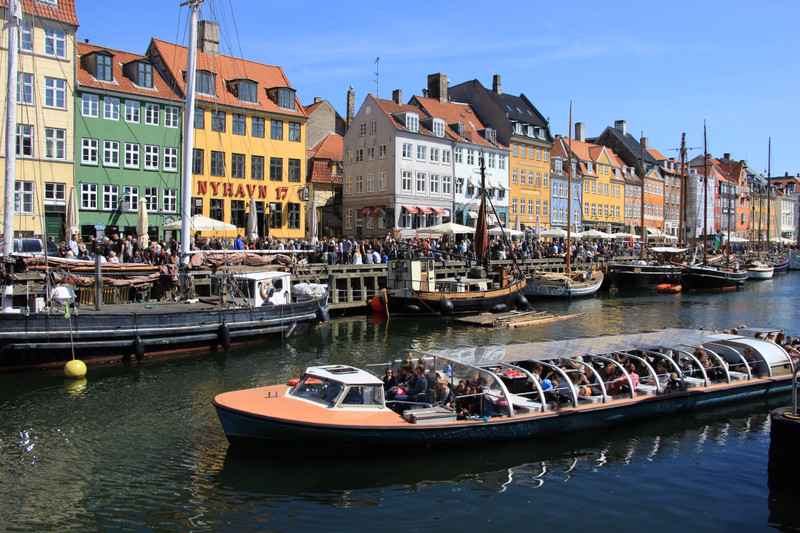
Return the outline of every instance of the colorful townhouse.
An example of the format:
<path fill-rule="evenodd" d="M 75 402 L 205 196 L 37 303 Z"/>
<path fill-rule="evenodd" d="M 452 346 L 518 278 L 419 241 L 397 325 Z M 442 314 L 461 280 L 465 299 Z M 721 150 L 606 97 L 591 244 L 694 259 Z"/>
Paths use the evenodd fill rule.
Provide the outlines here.
<path fill-rule="evenodd" d="M 781 212 L 780 216 L 781 236 L 785 241 L 791 241 L 797 243 L 798 237 L 798 217 L 800 214 L 800 209 L 798 209 L 798 199 L 800 196 L 800 175 L 791 176 L 787 173 L 781 177 L 771 177 L 770 181 L 783 195 L 781 203 Z"/>
<path fill-rule="evenodd" d="M 577 161 L 573 158 L 571 162 L 572 167 L 570 170 L 570 151 L 571 139 L 565 139 L 557 134 L 550 155 L 551 167 L 551 228 L 559 228 L 565 230 L 571 225 L 571 231 L 577 232 L 583 230 L 583 186 L 582 175 L 577 172 Z M 572 195 L 569 194 L 569 182 L 572 186 Z M 571 212 L 571 224 L 568 218 Z"/>
<path fill-rule="evenodd" d="M 440 73 L 429 75 L 427 97 L 414 96 L 408 103 L 421 109 L 429 119 L 437 118 L 443 120 L 453 144 L 453 155 L 452 159 L 454 184 L 452 221 L 462 225 L 475 226 L 482 190 L 480 166 L 480 158 L 483 157 L 489 228 L 498 225 L 508 228 L 510 222 L 518 221 L 519 215 L 515 212 L 509 213 L 509 149 L 498 142 L 494 131 L 483 123 L 470 104 L 451 102 L 448 97 L 447 77 Z"/>
<path fill-rule="evenodd" d="M 22 0 L 22 21 L 19 33 L 19 47 L 17 105 L 16 169 L 14 199 L 14 234 L 25 236 L 41 235 L 59 240 L 65 236 L 66 207 L 68 195 L 74 182 L 74 109 L 72 92 L 75 82 L 75 37 L 78 26 L 78 21 L 73 0 L 46 1 Z M 2 127 L 0 133 L 1 166 L 5 168 L 6 127 Z M 4 26 L 0 36 L 3 57 L 8 58 L 8 28 Z M 0 80 L 0 90 L 4 96 L 7 91 L 7 59 Z M 4 22 L 8 20 L 8 0 L 0 0 L 0 16 Z M 5 198 L 5 180 L 0 180 L 0 197 Z M 6 213 L 0 213 L 1 221 Z"/>
<path fill-rule="evenodd" d="M 733 223 L 731 227 L 731 235 L 741 239 L 747 239 L 749 234 L 749 220 L 751 208 L 749 186 L 746 176 L 746 164 L 744 160 L 736 161 L 731 159 L 731 153 L 726 153 L 717 163 L 728 175 L 731 187 L 728 191 L 720 191 L 726 215 L 731 203 Z M 727 231 L 727 222 L 723 224 Z"/>
<path fill-rule="evenodd" d="M 193 120 L 195 138 L 191 166 L 193 177 L 190 212 L 233 224 L 238 229 L 223 236 L 244 235 L 251 199 L 255 198 L 259 237 L 304 238 L 306 232 L 304 211 L 308 191 L 305 187 L 306 161 L 305 129 L 306 114 L 282 68 L 220 54 L 218 24 L 202 20 L 198 26 L 198 46 L 196 86 L 196 111 Z M 174 90 L 183 97 L 186 89 L 184 76 L 187 60 L 187 48 L 153 38 L 146 54 L 157 66 Z"/>
<path fill-rule="evenodd" d="M 402 103 L 402 91 L 394 90 L 392 100 L 380 99 L 368 94 L 344 137 L 345 174 L 343 200 L 344 222 L 344 234 L 359 237 L 384 237 L 391 232 L 403 238 L 414 236 L 425 228 L 451 219 L 453 214 L 453 139 L 443 119 L 427 117 L 420 108 Z"/>
<path fill-rule="evenodd" d="M 624 231 L 624 186 L 623 163 L 613 151 L 605 146 L 586 141 L 584 123 L 575 123 L 575 138 L 572 142 L 573 159 L 576 163 L 577 173 L 582 176 L 583 192 L 583 229 L 593 229 L 610 233 Z"/>
<path fill-rule="evenodd" d="M 448 88 L 451 101 L 469 103 L 484 123 L 495 132 L 497 144 L 510 147 L 510 203 L 512 216 L 519 215 L 520 226 L 545 229 L 550 227 L 551 214 L 550 203 L 550 152 L 554 143 L 548 122 L 523 93 L 518 96 L 503 93 L 500 76 L 495 74 L 491 90 L 485 89 L 477 79 Z"/>
<path fill-rule="evenodd" d="M 178 217 L 178 203 L 181 196 L 181 145 L 183 102 L 162 77 L 149 57 L 86 43 L 77 43 L 77 82 L 75 86 L 75 182 L 79 196 L 79 221 L 82 240 L 114 234 L 137 236 L 137 225 L 140 203 L 144 203 L 148 216 L 148 236 L 151 241 L 159 239 L 159 226 Z"/>
<path fill-rule="evenodd" d="M 663 180 L 663 233 L 679 238 L 679 223 L 681 211 L 681 178 L 680 163 L 673 158 L 667 158 L 657 150 L 653 148 L 647 148 L 647 150 L 652 157 L 657 160 L 659 167 L 659 171 Z"/>

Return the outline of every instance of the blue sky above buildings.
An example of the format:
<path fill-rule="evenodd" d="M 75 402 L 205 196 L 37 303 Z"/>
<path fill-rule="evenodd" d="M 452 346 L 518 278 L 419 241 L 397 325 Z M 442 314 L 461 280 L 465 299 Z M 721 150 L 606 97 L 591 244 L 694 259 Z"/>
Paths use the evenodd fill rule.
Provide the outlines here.
<path fill-rule="evenodd" d="M 451 86 L 474 78 L 491 88 L 493 74 L 501 74 L 503 92 L 526 95 L 550 122 L 552 134 L 567 135 L 570 99 L 573 103 L 573 122 L 585 122 L 588 137 L 596 136 L 617 120 L 626 120 L 629 133 L 648 138 L 651 147 L 676 158 L 682 132 L 687 133 L 690 158 L 702 153 L 703 119 L 707 121 L 709 153 L 719 157 L 728 151 L 733 159 L 746 159 L 755 170 L 766 171 L 768 137 L 772 138 L 772 175 L 800 174 L 800 104 L 800 34 L 795 27 L 800 17 L 800 2 L 785 0 L 759 2 L 703 0 L 662 2 L 616 1 L 533 2 L 477 1 L 448 2 L 408 1 L 402 3 L 306 1 L 276 3 L 263 0 L 205 0 L 199 18 L 221 22 L 221 52 L 283 67 L 303 104 L 310 104 L 316 96 L 329 100 L 344 117 L 346 90 L 353 85 L 358 107 L 368 93 L 391 99 L 392 90 L 402 89 L 404 102 L 426 87 L 428 73 L 447 73 Z M 76 0 L 79 22 L 78 37 L 99 45 L 143 54 L 151 37 L 186 44 L 188 11 L 178 0 L 139 0 L 123 9 L 116 1 Z"/>

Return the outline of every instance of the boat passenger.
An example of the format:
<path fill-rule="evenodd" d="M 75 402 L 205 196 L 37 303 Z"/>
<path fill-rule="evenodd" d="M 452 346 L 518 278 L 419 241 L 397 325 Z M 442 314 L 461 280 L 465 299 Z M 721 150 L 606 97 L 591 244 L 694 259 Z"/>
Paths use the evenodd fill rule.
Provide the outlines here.
<path fill-rule="evenodd" d="M 396 385 L 396 379 L 393 373 L 392 367 L 387 367 L 384 375 L 380 378 L 383 382 L 384 392 L 389 390 Z"/>
<path fill-rule="evenodd" d="M 420 402 L 425 401 L 428 388 L 428 382 L 424 374 L 424 368 L 419 364 L 415 370 L 415 376 L 416 380 L 412 387 L 402 389 L 402 393 L 396 394 L 395 399 L 401 401 L 407 401 Z"/>
<path fill-rule="evenodd" d="M 443 377 L 436 380 L 436 384 L 434 390 L 434 404 L 453 410 L 455 407 L 455 396 L 453 392 L 450 388 L 446 378 Z"/>
<path fill-rule="evenodd" d="M 743 354 L 744 358 L 747 363 L 746 367 L 743 363 L 730 369 L 734 371 L 746 373 L 747 371 L 747 367 L 749 366 L 752 374 L 755 375 L 756 365 L 754 360 L 752 348 L 749 345 L 744 348 Z"/>

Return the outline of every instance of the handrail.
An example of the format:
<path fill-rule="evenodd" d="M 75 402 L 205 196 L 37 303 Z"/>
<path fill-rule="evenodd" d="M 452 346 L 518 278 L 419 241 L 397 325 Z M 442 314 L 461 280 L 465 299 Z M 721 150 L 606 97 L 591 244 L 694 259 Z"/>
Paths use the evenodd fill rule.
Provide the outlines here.
<path fill-rule="evenodd" d="M 792 413 L 794 416 L 798 416 L 797 385 L 797 377 L 800 370 L 800 364 L 795 364 L 794 366 L 792 388 Z"/>

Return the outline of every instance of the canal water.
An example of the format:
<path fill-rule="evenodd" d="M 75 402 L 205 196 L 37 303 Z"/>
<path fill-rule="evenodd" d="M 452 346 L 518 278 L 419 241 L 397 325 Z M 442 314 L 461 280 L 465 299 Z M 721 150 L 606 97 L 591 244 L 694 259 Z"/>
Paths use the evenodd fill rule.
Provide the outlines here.
<path fill-rule="evenodd" d="M 85 382 L 72 382 L 55 371 L 0 376 L 0 531 L 403 531 L 462 531 L 547 528 L 559 531 L 637 531 L 790 529 L 800 527 L 800 513 L 796 512 L 796 489 L 783 493 L 768 486 L 769 411 L 791 401 L 789 396 L 695 412 L 686 415 L 527 442 L 448 450 L 416 448 L 357 457 L 341 455 L 322 442 L 301 454 L 230 451 L 210 401 L 218 392 L 288 381 L 310 364 L 347 363 L 357 365 L 385 361 L 402 348 L 485 344 L 621 332 L 676 326 L 719 330 L 744 324 L 776 326 L 800 335 L 800 273 L 787 273 L 770 281 L 748 282 L 742 290 L 726 294 L 607 294 L 569 302 L 536 302 L 537 309 L 582 316 L 560 322 L 511 330 L 485 331 L 451 324 L 443 320 L 382 319 L 362 316 L 342 318 L 304 337 L 169 360 L 92 367 Z"/>

